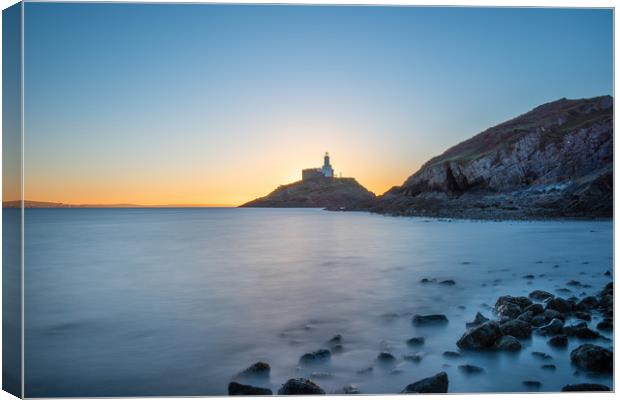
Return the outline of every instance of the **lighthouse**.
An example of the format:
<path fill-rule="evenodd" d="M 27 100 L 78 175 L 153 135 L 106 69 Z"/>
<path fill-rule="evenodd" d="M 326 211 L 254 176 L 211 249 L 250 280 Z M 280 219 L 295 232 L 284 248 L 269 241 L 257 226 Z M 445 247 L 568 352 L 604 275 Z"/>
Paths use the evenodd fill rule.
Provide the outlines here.
<path fill-rule="evenodd" d="M 322 172 L 325 177 L 332 177 L 334 176 L 334 172 L 332 167 L 330 163 L 330 157 L 328 152 L 326 152 L 324 156 L 324 163 L 322 167 Z"/>

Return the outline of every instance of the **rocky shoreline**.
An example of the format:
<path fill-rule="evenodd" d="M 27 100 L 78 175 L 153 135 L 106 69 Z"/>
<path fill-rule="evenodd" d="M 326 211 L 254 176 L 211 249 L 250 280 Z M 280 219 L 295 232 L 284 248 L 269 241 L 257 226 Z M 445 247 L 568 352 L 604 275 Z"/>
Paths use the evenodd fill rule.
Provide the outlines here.
<path fill-rule="evenodd" d="M 492 308 L 492 314 L 486 316 L 479 312 L 466 325 L 465 330 L 455 344 L 458 350 L 445 349 L 443 357 L 457 361 L 465 358 L 469 354 L 480 352 L 506 352 L 515 353 L 523 351 L 522 341 L 530 339 L 534 335 L 544 338 L 549 348 L 571 349 L 568 362 L 576 369 L 575 376 L 579 376 L 579 371 L 588 374 L 613 375 L 613 340 L 605 335 L 613 335 L 613 281 L 609 281 L 596 295 L 583 295 L 564 298 L 542 290 L 533 290 L 526 296 L 500 295 Z M 263 361 L 259 361 L 234 376 L 228 387 L 228 395 L 273 395 L 273 391 L 268 387 L 271 366 Z M 393 393 L 449 393 L 449 374 L 445 371 L 438 371 L 437 374 L 414 381 L 403 388 L 394 388 Z M 299 366 L 327 365 L 333 355 L 342 351 L 345 338 L 340 333 L 325 342 L 324 348 L 300 355 Z M 300 377 L 289 379 L 278 388 L 276 395 L 307 395 L 326 394 L 326 390 L 311 379 Z M 561 391 L 612 391 L 609 386 L 576 378 L 574 382 L 566 382 Z M 440 326 L 448 323 L 448 318 L 442 314 L 415 314 L 410 321 L 417 326 Z M 540 360 L 540 370 L 554 371 L 556 367 L 552 356 L 542 351 L 533 351 L 532 356 Z M 379 366 L 392 366 L 398 358 L 388 351 L 378 353 L 375 363 Z M 457 366 L 462 374 L 473 375 L 484 373 L 484 368 L 464 362 Z M 537 380 L 523 380 L 524 391 L 540 391 L 544 382 Z M 404 339 L 409 347 L 418 349 L 424 347 L 425 337 L 413 337 Z M 332 394 L 361 394 L 360 389 L 350 383 Z M 421 284 L 453 285 L 454 281 L 423 278 Z M 423 353 L 404 356 L 408 361 L 422 362 Z M 589 286 L 571 279 L 566 285 L 576 288 Z M 610 343 L 607 347 L 588 342 L 596 340 Z M 602 320 L 594 326 L 590 326 L 594 316 Z M 361 374 L 372 372 L 373 366 L 357 372 Z M 611 278 L 611 270 L 603 274 Z"/>

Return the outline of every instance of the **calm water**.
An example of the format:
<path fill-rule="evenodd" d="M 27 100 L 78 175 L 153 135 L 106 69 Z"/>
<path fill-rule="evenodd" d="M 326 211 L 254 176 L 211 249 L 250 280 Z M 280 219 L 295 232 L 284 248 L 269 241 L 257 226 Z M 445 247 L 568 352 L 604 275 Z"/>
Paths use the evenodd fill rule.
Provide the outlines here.
<path fill-rule="evenodd" d="M 315 380 L 329 393 L 352 383 L 364 393 L 396 393 L 409 383 L 444 370 L 449 374 L 450 392 L 525 391 L 522 380 L 540 380 L 544 391 L 556 391 L 569 382 L 600 382 L 611 386 L 611 376 L 590 376 L 571 367 L 568 353 L 580 343 L 572 341 L 566 350 L 551 350 L 542 338 L 534 336 L 519 354 L 471 353 L 459 360 L 446 359 L 441 352 L 456 349 L 455 343 L 478 310 L 491 317 L 484 303 L 492 305 L 500 294 L 521 295 L 535 289 L 556 291 L 572 278 L 593 286 L 585 292 L 594 293 L 610 280 L 602 272 L 612 268 L 612 222 L 467 222 L 385 217 L 363 213 L 337 213 L 318 210 L 218 209 L 31 209 L 26 211 L 25 290 L 26 326 L 26 396 L 224 395 L 233 375 L 259 359 L 272 365 L 271 381 L 260 383 L 275 390 L 290 377 L 310 376 L 315 371 L 331 372 L 331 377 Z M 298 368 L 299 357 L 305 352 L 325 347 L 323 343 L 339 332 L 344 336 L 344 350 L 323 367 Z M 412 313 L 445 313 L 451 322 L 446 326 L 418 329 L 411 324 Z M 543 362 L 530 356 L 535 349 L 551 354 L 557 371 L 541 370 Z M 375 357 L 386 348 L 400 360 L 389 368 L 376 365 Z M 467 363 L 485 367 L 484 374 L 465 376 L 456 366 Z M 456 280 L 456 286 L 424 285 L 418 282 L 424 277 Z M 405 340 L 413 336 L 426 336 L 426 344 L 418 350 L 406 347 Z M 422 362 L 404 361 L 402 356 L 423 351 Z M 360 375 L 356 372 L 374 364 L 374 372 Z M 538 276 L 530 284 L 521 276 L 532 273 Z"/>

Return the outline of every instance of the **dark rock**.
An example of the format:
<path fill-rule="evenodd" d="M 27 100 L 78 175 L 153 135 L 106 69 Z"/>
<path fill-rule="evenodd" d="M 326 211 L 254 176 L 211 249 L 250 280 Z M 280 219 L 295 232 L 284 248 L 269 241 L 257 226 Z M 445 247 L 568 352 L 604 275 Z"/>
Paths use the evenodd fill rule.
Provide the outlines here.
<path fill-rule="evenodd" d="M 565 318 L 563 314 L 555 310 L 545 310 L 545 312 L 543 314 L 545 318 L 549 321 L 553 320 L 554 319 L 560 319 L 561 321 L 565 321 Z"/>
<path fill-rule="evenodd" d="M 441 372 L 431 377 L 426 378 L 411 384 L 407 385 L 405 389 L 400 393 L 447 393 L 448 389 L 448 377 L 445 372 Z"/>
<path fill-rule="evenodd" d="M 418 363 L 421 362 L 424 355 L 424 353 L 418 353 L 414 354 L 406 355 L 402 358 L 405 359 L 403 360 L 410 361 Z"/>
<path fill-rule="evenodd" d="M 534 327 L 539 327 L 544 325 L 548 322 L 544 315 L 538 315 L 534 317 L 533 317 L 531 321 L 531 325 Z"/>
<path fill-rule="evenodd" d="M 528 380 L 526 381 L 522 381 L 522 384 L 528 388 L 531 389 L 538 389 L 542 386 L 541 382 L 537 381 Z"/>
<path fill-rule="evenodd" d="M 590 329 L 586 327 L 587 328 L 580 328 L 576 329 L 573 333 L 574 336 L 581 339 L 595 339 L 600 337 L 601 335 L 597 332 Z"/>
<path fill-rule="evenodd" d="M 487 318 L 479 312 L 477 312 L 477 313 L 475 316 L 473 321 L 466 323 L 467 328 L 468 327 L 472 327 L 480 325 L 490 320 Z"/>
<path fill-rule="evenodd" d="M 480 367 L 473 365 L 467 364 L 463 364 L 465 365 L 459 365 L 458 368 L 463 372 L 469 374 L 474 374 L 483 372 L 485 370 L 481 367 Z"/>
<path fill-rule="evenodd" d="M 551 370 L 555 371 L 557 369 L 555 365 L 553 364 L 545 364 L 541 366 L 542 369 L 547 370 Z"/>
<path fill-rule="evenodd" d="M 327 343 L 330 344 L 338 344 L 342 342 L 343 338 L 341 334 L 336 334 L 335 336 L 330 339 Z"/>
<path fill-rule="evenodd" d="M 611 272 L 612 271 L 608 270 L 604 273 L 604 276 L 611 276 Z"/>
<path fill-rule="evenodd" d="M 585 311 L 591 310 L 598 307 L 599 303 L 598 299 L 596 297 L 592 296 L 587 296 L 578 302 L 576 307 L 578 310 Z"/>
<path fill-rule="evenodd" d="M 507 304 L 514 304 L 518 306 L 523 309 L 527 307 L 532 304 L 532 301 L 526 297 L 521 296 L 515 297 L 507 295 L 499 297 L 495 305 L 495 309 L 499 308 L 499 306 Z"/>
<path fill-rule="evenodd" d="M 519 320 L 523 321 L 530 324 L 534 316 L 532 312 L 530 311 L 526 311 L 519 315 L 516 319 Z"/>
<path fill-rule="evenodd" d="M 300 363 L 304 364 L 308 364 L 328 361 L 331 357 L 331 352 L 326 349 L 321 349 L 316 351 L 302 355 L 300 359 Z"/>
<path fill-rule="evenodd" d="M 446 316 L 442 314 L 437 314 L 423 315 L 415 314 L 412 320 L 412 323 L 418 325 L 437 324 L 441 324 L 449 322 Z"/>
<path fill-rule="evenodd" d="M 563 330 L 564 334 L 568 335 L 569 336 L 575 336 L 575 334 L 578 330 L 582 329 L 587 328 L 587 323 L 583 322 L 580 322 L 575 324 L 564 326 Z"/>
<path fill-rule="evenodd" d="M 613 282 L 609 282 L 604 288 L 601 292 L 601 296 L 612 295 L 613 295 Z"/>
<path fill-rule="evenodd" d="M 536 303 L 527 307 L 522 311 L 527 312 L 531 312 L 533 316 L 541 314 L 544 312 L 544 307 L 540 304 Z"/>
<path fill-rule="evenodd" d="M 445 357 L 452 358 L 458 358 L 462 356 L 462 354 L 458 352 L 452 351 L 447 351 L 443 352 L 443 354 Z"/>
<path fill-rule="evenodd" d="M 425 284 L 430 283 L 435 281 L 435 279 L 422 278 L 419 282 Z"/>
<path fill-rule="evenodd" d="M 489 321 L 481 325 L 480 326 L 468 329 L 457 342 L 457 346 L 462 349 L 480 349 L 493 347 L 495 342 L 503 335 L 497 322 Z"/>
<path fill-rule="evenodd" d="M 450 286 L 452 286 L 456 284 L 454 280 L 450 279 L 442 281 L 441 280 L 440 284 Z"/>
<path fill-rule="evenodd" d="M 581 286 L 581 282 L 575 280 L 571 280 L 566 283 L 567 286 Z"/>
<path fill-rule="evenodd" d="M 522 308 L 516 304 L 512 303 L 506 303 L 502 304 L 495 309 L 497 315 L 511 319 L 516 318 L 522 313 Z"/>
<path fill-rule="evenodd" d="M 509 335 L 517 338 L 524 339 L 530 338 L 532 330 L 530 324 L 526 322 L 521 320 L 516 319 L 503 323 L 500 327 L 501 333 L 504 335 Z"/>
<path fill-rule="evenodd" d="M 578 311 L 574 313 L 574 316 L 579 319 L 586 321 L 591 321 L 591 316 L 589 313 L 581 311 Z"/>
<path fill-rule="evenodd" d="M 423 345 L 425 342 L 425 338 L 423 337 L 413 337 L 409 339 L 408 338 L 407 343 L 408 345 L 414 347 Z"/>
<path fill-rule="evenodd" d="M 565 335 L 557 335 L 548 340 L 547 343 L 551 346 L 561 348 L 567 347 L 568 343 L 568 337 Z"/>
<path fill-rule="evenodd" d="M 273 395 L 272 390 L 267 388 L 262 388 L 249 385 L 246 385 L 235 382 L 230 382 L 228 386 L 228 394 L 231 395 Z"/>
<path fill-rule="evenodd" d="M 572 351 L 570 355 L 571 361 L 579 367 L 588 371 L 597 372 L 612 372 L 613 368 L 613 352 L 599 346 L 591 344 L 583 344 Z"/>
<path fill-rule="evenodd" d="M 358 387 L 352 384 L 351 384 L 344 386 L 342 390 L 343 394 L 359 394 L 361 393 Z"/>
<path fill-rule="evenodd" d="M 589 392 L 608 391 L 612 391 L 609 387 L 601 384 L 591 383 L 582 383 L 580 384 L 572 384 L 566 385 L 560 390 L 563 392 Z"/>
<path fill-rule="evenodd" d="M 513 336 L 507 335 L 501 337 L 495 344 L 495 349 L 502 351 L 520 351 L 522 347 L 521 343 Z"/>
<path fill-rule="evenodd" d="M 604 331 L 613 331 L 613 319 L 609 318 L 605 318 L 605 319 L 597 324 L 597 329 Z"/>
<path fill-rule="evenodd" d="M 534 279 L 535 277 L 534 275 L 530 274 L 526 275 L 525 275 L 521 278 L 526 279 Z"/>
<path fill-rule="evenodd" d="M 312 381 L 307 379 L 299 378 L 294 379 L 289 379 L 278 391 L 278 395 L 316 395 L 325 394 L 325 391 Z"/>
<path fill-rule="evenodd" d="M 572 306 L 570 302 L 560 297 L 556 297 L 548 300 L 545 305 L 546 310 L 554 310 L 564 314 L 570 313 L 572 310 Z"/>
<path fill-rule="evenodd" d="M 534 351 L 532 354 L 533 356 L 540 359 L 547 360 L 548 360 L 553 358 L 549 355 L 543 352 Z"/>
<path fill-rule="evenodd" d="M 377 360 L 381 362 L 388 363 L 394 362 L 397 360 L 396 359 L 391 353 L 387 352 L 382 352 L 377 356 Z"/>
<path fill-rule="evenodd" d="M 562 332 L 564 324 L 560 319 L 555 318 L 547 324 L 537 329 L 537 332 L 541 334 L 542 335 L 554 335 Z"/>
<path fill-rule="evenodd" d="M 236 375 L 239 377 L 254 377 L 265 378 L 269 376 L 270 372 L 270 365 L 265 362 L 260 361 L 253 364 L 238 374 Z"/>

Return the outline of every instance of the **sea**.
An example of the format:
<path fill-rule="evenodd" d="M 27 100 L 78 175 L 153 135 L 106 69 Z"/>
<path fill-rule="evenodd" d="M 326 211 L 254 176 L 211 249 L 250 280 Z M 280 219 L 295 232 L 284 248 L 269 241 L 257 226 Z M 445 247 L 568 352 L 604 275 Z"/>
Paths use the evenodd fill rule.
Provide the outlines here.
<path fill-rule="evenodd" d="M 341 393 L 345 385 L 354 385 L 364 394 L 400 393 L 408 384 L 444 371 L 448 374 L 450 393 L 558 391 L 566 384 L 592 382 L 613 386 L 611 375 L 582 372 L 570 363 L 570 351 L 585 341 L 571 339 L 566 349 L 549 348 L 544 337 L 533 335 L 518 353 L 466 352 L 458 359 L 444 357 L 443 352 L 457 350 L 456 343 L 478 311 L 490 319 L 496 299 L 502 295 L 525 295 L 538 288 L 566 297 L 595 294 L 613 278 L 604 274 L 613 269 L 613 221 L 476 221 L 383 216 L 364 212 L 333 212 L 317 209 L 165 208 L 157 209 L 26 209 L 24 230 L 25 388 L 26 397 L 171 396 L 226 395 L 231 380 L 277 390 L 290 378 L 309 377 L 328 393 Z M 328 340 L 342 334 L 342 349 L 333 352 L 329 361 L 311 366 L 300 364 L 302 354 L 329 347 Z M 253 381 L 235 375 L 257 361 L 269 362 L 272 372 L 267 380 Z M 446 314 L 448 324 L 416 327 L 412 322 L 413 314 Z M 613 349 L 613 335 L 604 332 L 605 338 L 586 341 Z M 458 367 L 465 364 L 480 366 L 484 371 L 469 375 Z M 393 362 L 379 362 L 376 356 L 385 351 L 395 356 Z M 412 348 L 406 341 L 413 337 L 424 337 L 424 345 Z M 536 351 L 548 353 L 547 361 L 531 354 Z M 526 386 L 523 381 L 540 381 L 539 387 Z M 601 316 L 595 315 L 589 326 L 594 329 Z M 570 280 L 579 280 L 579 287 L 565 285 Z M 543 369 L 542 364 L 555 364 L 556 370 Z"/>

